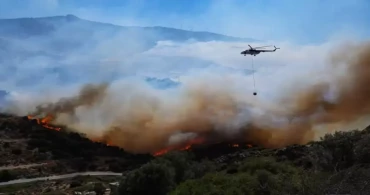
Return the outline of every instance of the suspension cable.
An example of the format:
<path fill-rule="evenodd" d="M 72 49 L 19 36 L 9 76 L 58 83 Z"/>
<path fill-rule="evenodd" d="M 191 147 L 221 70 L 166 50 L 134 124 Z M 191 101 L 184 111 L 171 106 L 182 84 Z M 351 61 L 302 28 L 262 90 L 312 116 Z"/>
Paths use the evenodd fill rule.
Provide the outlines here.
<path fill-rule="evenodd" d="M 254 73 L 255 73 L 254 64 L 254 62 L 253 58 L 254 58 L 252 55 L 252 72 L 253 70 L 252 74 L 253 78 L 254 90 L 254 94 L 256 94 L 255 78 Z"/>

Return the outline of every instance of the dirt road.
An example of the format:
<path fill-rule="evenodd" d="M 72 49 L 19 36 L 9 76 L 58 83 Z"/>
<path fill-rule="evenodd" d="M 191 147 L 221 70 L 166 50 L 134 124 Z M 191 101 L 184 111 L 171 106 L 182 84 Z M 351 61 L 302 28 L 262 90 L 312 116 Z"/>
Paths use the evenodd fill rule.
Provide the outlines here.
<path fill-rule="evenodd" d="M 19 179 L 13 180 L 6 182 L 0 182 L 0 186 L 15 184 L 26 183 L 38 181 L 55 180 L 70 178 L 78 176 L 121 176 L 122 174 L 123 173 L 107 172 L 77 172 L 79 173 L 74 173 L 61 175 L 57 175 L 44 177 L 33 178 L 25 179 Z"/>

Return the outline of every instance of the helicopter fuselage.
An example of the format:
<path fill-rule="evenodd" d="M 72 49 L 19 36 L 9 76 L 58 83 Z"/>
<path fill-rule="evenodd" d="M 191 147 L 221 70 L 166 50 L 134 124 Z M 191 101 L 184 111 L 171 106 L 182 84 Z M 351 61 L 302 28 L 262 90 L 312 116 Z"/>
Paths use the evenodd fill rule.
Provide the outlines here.
<path fill-rule="evenodd" d="M 248 55 L 254 55 L 255 56 L 259 54 L 261 52 L 256 50 L 249 50 L 251 49 L 243 51 L 240 53 L 245 56 Z"/>

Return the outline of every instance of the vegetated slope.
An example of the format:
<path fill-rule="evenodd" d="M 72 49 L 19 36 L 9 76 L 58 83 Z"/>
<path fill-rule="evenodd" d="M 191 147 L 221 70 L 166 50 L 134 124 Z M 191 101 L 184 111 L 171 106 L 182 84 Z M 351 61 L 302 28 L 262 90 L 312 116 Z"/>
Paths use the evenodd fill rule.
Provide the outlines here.
<path fill-rule="evenodd" d="M 70 170 L 67 172 L 82 171 L 123 171 L 137 167 L 154 157 L 150 155 L 141 155 L 129 154 L 120 148 L 106 145 L 107 144 L 94 142 L 77 133 L 67 131 L 63 129 L 59 131 L 46 128 L 40 125 L 34 120 L 30 120 L 26 117 L 19 117 L 1 114 L 0 117 L 0 139 L 1 155 L 0 166 L 49 162 L 57 162 L 66 166 Z M 58 171 L 63 173 L 63 170 Z"/>
<path fill-rule="evenodd" d="M 2 151 L 2 164 L 5 164 L 4 160 L 15 159 L 25 159 L 29 162 L 40 162 L 57 161 L 57 166 L 70 171 L 87 170 L 113 170 L 125 172 L 116 194 L 141 194 L 145 193 L 158 194 L 275 194 L 331 194 L 335 193 L 360 194 L 370 194 L 370 186 L 368 182 L 370 178 L 370 127 L 360 131 L 338 132 L 332 135 L 327 135 L 320 141 L 310 143 L 306 145 L 295 145 L 279 149 L 267 149 L 242 143 L 231 144 L 227 143 L 194 146 L 185 151 L 173 151 L 155 158 L 149 155 L 139 155 L 129 154 L 118 148 L 101 143 L 96 143 L 76 133 L 70 133 L 63 130 L 59 131 L 48 129 L 25 117 L 18 117 L 7 115 L 0 115 L 0 131 Z M 64 170 L 52 170 L 52 172 L 62 173 Z"/>
<path fill-rule="evenodd" d="M 124 176 L 116 194 L 141 194 L 145 193 L 158 194 L 174 194 L 178 195 L 187 194 L 276 194 L 321 194 L 370 194 L 370 126 L 362 131 L 337 132 L 331 135 L 327 135 L 320 141 L 310 143 L 306 145 L 295 145 L 280 149 L 265 149 L 256 147 L 240 149 L 224 154 L 216 158 L 197 158 L 197 150 L 192 150 L 180 152 L 171 152 L 157 158 L 139 168 L 128 173 Z"/>

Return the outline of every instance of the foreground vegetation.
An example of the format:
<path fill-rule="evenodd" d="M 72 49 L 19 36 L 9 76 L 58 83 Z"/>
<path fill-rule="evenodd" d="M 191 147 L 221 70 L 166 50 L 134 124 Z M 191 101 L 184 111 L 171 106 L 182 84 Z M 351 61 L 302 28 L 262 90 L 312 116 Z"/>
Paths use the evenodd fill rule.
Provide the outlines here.
<path fill-rule="evenodd" d="M 242 160 L 238 159 L 230 163 L 223 163 L 207 160 L 196 161 L 191 151 L 179 152 L 172 152 L 153 160 L 139 168 L 124 175 L 118 189 L 115 193 L 119 195 L 140 194 L 155 194 L 186 195 L 190 194 L 209 195 L 239 194 L 248 195 L 265 195 L 298 194 L 302 195 L 343 194 L 370 194 L 370 128 L 360 131 L 338 132 L 332 135 L 327 135 L 320 141 L 310 143 L 304 146 L 293 146 L 274 151 L 261 149 L 258 155 L 248 157 Z"/>

